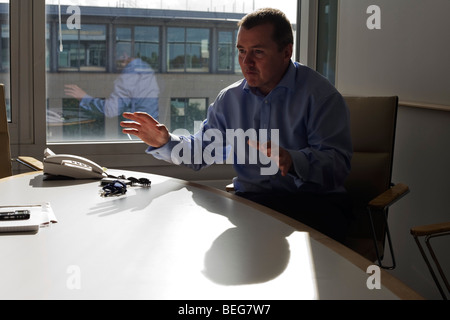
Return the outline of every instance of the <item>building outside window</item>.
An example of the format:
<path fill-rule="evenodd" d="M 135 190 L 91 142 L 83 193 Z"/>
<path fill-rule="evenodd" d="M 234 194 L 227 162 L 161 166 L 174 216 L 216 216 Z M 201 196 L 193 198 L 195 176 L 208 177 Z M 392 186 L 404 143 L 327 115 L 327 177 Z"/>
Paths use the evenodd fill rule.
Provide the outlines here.
<path fill-rule="evenodd" d="M 115 59 L 116 63 L 115 67 L 119 70 L 124 69 L 119 65 L 117 65 L 117 61 L 120 60 L 124 53 L 133 57 L 139 58 L 141 59 L 151 66 L 154 71 L 159 71 L 160 47 L 159 27 L 154 26 L 126 26 L 122 27 L 117 27 L 115 35 Z"/>
<path fill-rule="evenodd" d="M 159 62 L 160 56 L 160 27 L 138 26 L 134 28 L 135 33 L 134 37 L 135 41 L 134 45 L 135 55 L 140 58 L 147 63 L 156 71 L 160 70 Z"/>
<path fill-rule="evenodd" d="M 59 52 L 59 58 L 58 71 L 65 71 L 102 72 L 106 71 L 107 60 L 106 49 L 106 25 L 93 25 L 85 24 L 81 30 L 73 29 L 68 29 L 67 25 L 63 24 L 62 27 L 63 52 Z"/>
<path fill-rule="evenodd" d="M 236 36 L 235 31 L 219 31 L 218 36 L 218 71 L 231 72 L 233 69 L 234 62 L 236 50 L 235 49 L 235 38 Z"/>
<path fill-rule="evenodd" d="M 200 127 L 203 120 L 206 119 L 207 112 L 207 108 L 208 98 L 171 98 L 171 128 L 182 129 L 192 134 L 199 130 Z"/>
<path fill-rule="evenodd" d="M 168 58 L 168 72 L 209 72 L 209 54 L 210 30 L 202 28 L 177 28 L 168 28 L 167 32 L 168 36 L 167 46 Z"/>

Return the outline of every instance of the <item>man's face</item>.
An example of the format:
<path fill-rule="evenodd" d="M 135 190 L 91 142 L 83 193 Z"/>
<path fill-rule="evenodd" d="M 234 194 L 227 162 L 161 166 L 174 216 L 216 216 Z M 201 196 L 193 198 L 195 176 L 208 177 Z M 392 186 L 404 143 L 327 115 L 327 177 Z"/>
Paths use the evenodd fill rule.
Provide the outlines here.
<path fill-rule="evenodd" d="M 292 54 L 292 45 L 288 45 L 284 49 L 280 51 L 277 43 L 272 39 L 273 29 L 273 25 L 269 24 L 264 24 L 248 29 L 241 27 L 239 30 L 237 40 L 237 46 L 239 53 L 239 62 L 245 78 L 250 86 L 258 88 L 263 94 L 267 95 L 281 80 L 285 73 L 290 61 Z"/>

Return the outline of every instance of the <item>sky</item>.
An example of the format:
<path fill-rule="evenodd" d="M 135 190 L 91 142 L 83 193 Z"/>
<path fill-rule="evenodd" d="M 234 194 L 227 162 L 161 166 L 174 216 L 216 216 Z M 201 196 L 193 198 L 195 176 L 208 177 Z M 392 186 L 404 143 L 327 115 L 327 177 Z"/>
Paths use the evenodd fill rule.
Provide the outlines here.
<path fill-rule="evenodd" d="M 284 11 L 293 24 L 295 22 L 296 8 L 297 0 L 285 0 L 276 2 L 272 0 L 47 0 L 46 4 L 56 4 L 60 1 L 61 5 L 76 5 L 81 6 L 85 5 L 94 6 L 131 7 L 163 9 L 182 10 L 215 11 L 226 12 L 247 13 L 259 8 L 266 7 L 274 7 Z"/>

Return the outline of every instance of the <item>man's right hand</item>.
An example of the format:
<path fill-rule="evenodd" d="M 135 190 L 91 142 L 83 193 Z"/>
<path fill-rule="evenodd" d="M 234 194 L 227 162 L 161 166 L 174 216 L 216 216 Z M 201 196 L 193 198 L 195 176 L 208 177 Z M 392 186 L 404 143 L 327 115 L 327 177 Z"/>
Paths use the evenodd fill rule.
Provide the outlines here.
<path fill-rule="evenodd" d="M 125 121 L 121 122 L 121 127 L 123 127 L 123 134 L 131 134 L 139 138 L 148 145 L 152 147 L 159 148 L 168 143 L 170 139 L 170 135 L 168 130 L 166 126 L 160 123 L 147 113 L 143 112 L 130 113 L 127 112 L 123 114 L 123 117 L 131 121 Z"/>

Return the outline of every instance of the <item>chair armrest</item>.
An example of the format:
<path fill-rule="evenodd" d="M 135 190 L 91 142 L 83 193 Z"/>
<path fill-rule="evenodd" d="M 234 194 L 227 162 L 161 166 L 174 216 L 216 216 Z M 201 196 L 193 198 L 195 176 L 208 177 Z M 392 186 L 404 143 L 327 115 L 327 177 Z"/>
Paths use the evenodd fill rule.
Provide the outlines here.
<path fill-rule="evenodd" d="M 435 224 L 418 226 L 411 228 L 410 233 L 414 236 L 425 236 L 437 234 L 441 233 L 450 232 L 450 222 L 442 222 L 444 223 L 439 223 Z"/>
<path fill-rule="evenodd" d="M 390 206 L 408 193 L 409 193 L 409 188 L 406 184 L 398 183 L 375 198 L 368 203 L 369 207 L 376 208 L 380 209 L 385 208 Z"/>
<path fill-rule="evenodd" d="M 16 159 L 19 163 L 20 163 L 36 171 L 43 171 L 43 163 L 40 161 L 32 157 L 22 156 L 21 156 Z"/>
<path fill-rule="evenodd" d="M 230 184 L 226 186 L 226 191 L 229 192 L 233 192 L 235 191 L 234 186 L 234 184 Z"/>

